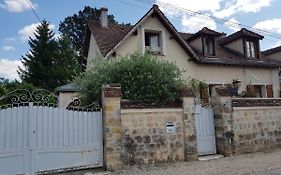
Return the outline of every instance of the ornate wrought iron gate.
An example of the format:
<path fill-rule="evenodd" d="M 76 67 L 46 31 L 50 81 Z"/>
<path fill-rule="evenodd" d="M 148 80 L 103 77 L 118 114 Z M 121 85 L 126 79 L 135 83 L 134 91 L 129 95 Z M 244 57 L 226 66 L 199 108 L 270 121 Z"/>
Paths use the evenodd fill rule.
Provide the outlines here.
<path fill-rule="evenodd" d="M 73 169 L 89 167 L 99 167 L 103 166 L 102 123 L 101 112 L 94 108 L 88 108 L 68 107 L 72 109 L 55 108 L 56 98 L 55 96 L 43 90 L 38 90 L 31 92 L 20 90 L 26 94 L 15 92 L 7 96 L 0 98 L 1 105 L 0 112 L 0 174 L 33 174 L 53 170 L 64 170 L 69 168 Z M 7 98 L 13 103 L 7 103 Z"/>

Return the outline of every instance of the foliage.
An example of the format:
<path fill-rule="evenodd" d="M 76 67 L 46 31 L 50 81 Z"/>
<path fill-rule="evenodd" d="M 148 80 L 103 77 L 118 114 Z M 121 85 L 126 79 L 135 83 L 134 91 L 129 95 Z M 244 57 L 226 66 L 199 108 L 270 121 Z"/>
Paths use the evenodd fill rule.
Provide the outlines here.
<path fill-rule="evenodd" d="M 24 89 L 31 92 L 37 88 L 31 84 L 24 82 L 19 82 L 15 80 L 16 81 L 10 81 L 6 79 L 0 78 L 0 99 L 5 96 L 9 93 L 15 91 L 15 90 Z M 11 103 L 10 98 L 6 98 L 2 100 L 0 100 L 0 105 L 9 104 Z"/>
<path fill-rule="evenodd" d="M 75 53 L 70 44 L 69 38 L 63 36 L 59 41 L 56 41 L 54 37 L 54 32 L 50 28 L 48 22 L 44 20 L 37 28 L 35 34 L 35 39 L 29 38 L 28 44 L 30 45 L 30 51 L 24 56 L 22 56 L 22 62 L 24 66 L 24 69 L 19 68 L 18 72 L 22 81 L 24 82 L 33 84 L 35 86 L 51 91 L 58 86 L 60 86 L 70 81 L 77 71 L 78 69 L 78 63 L 76 62 Z"/>
<path fill-rule="evenodd" d="M 192 79 L 189 80 L 187 85 L 189 90 L 190 88 L 195 94 L 199 94 L 201 90 L 202 90 L 207 87 L 209 86 L 204 82 L 203 81 L 192 78 Z"/>
<path fill-rule="evenodd" d="M 256 97 L 256 96 L 255 92 L 251 91 L 243 91 L 237 96 L 244 98 L 249 98 Z"/>
<path fill-rule="evenodd" d="M 90 7 L 89 6 L 85 6 L 83 10 L 79 10 L 77 14 L 74 14 L 71 16 L 66 17 L 61 23 L 60 21 L 59 30 L 64 35 L 69 37 L 74 48 L 78 53 L 81 59 L 82 53 L 83 41 L 84 40 L 86 25 L 88 20 L 92 20 L 99 21 L 99 17 L 101 12 L 99 9 Z M 114 19 L 114 15 L 108 15 L 108 21 L 111 23 L 117 23 Z M 77 60 L 79 61 L 82 59 Z"/>
<path fill-rule="evenodd" d="M 171 63 L 156 58 L 148 54 L 143 55 L 136 53 L 129 56 L 120 58 L 113 61 L 109 61 L 98 58 L 94 59 L 93 67 L 84 74 L 84 76 L 77 78 L 76 82 L 82 89 L 82 99 L 88 103 L 99 100 L 101 96 L 101 90 L 102 84 L 108 84 L 117 83 L 121 84 L 123 97 L 124 98 L 132 100 L 136 100 L 146 102 L 163 102 L 179 100 L 180 96 L 180 91 L 184 85 L 184 82 L 181 78 L 181 73 L 177 66 Z"/>
<path fill-rule="evenodd" d="M 21 82 L 14 80 L 16 81 L 10 81 L 6 79 L 2 78 L 0 78 L 0 96 L 4 96 L 8 93 L 18 89 L 25 89 L 29 91 L 34 91 L 32 90 L 38 89 L 36 87 L 31 84 L 25 82 Z"/>

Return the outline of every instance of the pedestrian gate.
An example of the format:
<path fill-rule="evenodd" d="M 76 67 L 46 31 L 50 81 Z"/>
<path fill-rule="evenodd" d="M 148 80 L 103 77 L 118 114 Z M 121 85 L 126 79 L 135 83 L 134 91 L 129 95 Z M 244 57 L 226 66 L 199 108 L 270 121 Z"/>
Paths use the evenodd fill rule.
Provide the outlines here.
<path fill-rule="evenodd" d="M 28 94 L 31 96 L 19 96 L 10 98 L 14 103 L 0 107 L 0 174 L 28 174 L 43 173 L 50 170 L 54 170 L 58 171 L 68 169 L 74 169 L 94 167 L 99 167 L 103 166 L 102 122 L 101 112 L 90 109 L 85 110 L 80 108 L 64 109 L 52 106 L 48 103 L 50 99 L 43 96 L 39 96 L 33 92 Z"/>
<path fill-rule="evenodd" d="M 202 106 L 202 104 L 196 104 L 195 107 L 195 119 L 197 135 L 197 150 L 199 155 L 216 154 L 216 147 L 215 134 L 214 121 L 214 117 L 213 108 L 210 106 Z"/>

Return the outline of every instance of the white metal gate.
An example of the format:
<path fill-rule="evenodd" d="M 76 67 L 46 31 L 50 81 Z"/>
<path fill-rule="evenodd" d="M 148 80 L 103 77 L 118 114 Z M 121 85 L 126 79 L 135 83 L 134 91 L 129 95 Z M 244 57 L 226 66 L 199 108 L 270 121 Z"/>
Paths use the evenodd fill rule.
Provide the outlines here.
<path fill-rule="evenodd" d="M 195 119 L 197 135 L 197 150 L 199 155 L 216 154 L 216 145 L 215 134 L 214 121 L 214 117 L 213 108 L 209 106 L 204 106 L 203 108 L 201 104 L 196 104 L 195 107 Z"/>
<path fill-rule="evenodd" d="M 34 174 L 51 170 L 76 169 L 88 167 L 99 167 L 103 166 L 102 120 L 101 112 L 85 111 L 78 111 L 46 106 L 41 103 L 33 103 L 29 102 L 15 107 L 8 107 L 4 109 L 0 109 L 0 174 Z"/>

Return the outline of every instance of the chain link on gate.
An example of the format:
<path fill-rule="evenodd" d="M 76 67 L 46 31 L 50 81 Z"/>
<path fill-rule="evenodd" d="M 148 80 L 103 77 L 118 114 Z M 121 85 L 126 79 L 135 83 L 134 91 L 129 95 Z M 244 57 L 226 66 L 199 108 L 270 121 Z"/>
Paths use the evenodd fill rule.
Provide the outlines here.
<path fill-rule="evenodd" d="M 34 106 L 45 106 L 56 107 L 57 105 L 58 97 L 54 94 L 53 93 L 43 89 L 38 89 L 31 91 L 24 89 L 18 89 L 9 93 L 4 96 L 0 97 L 0 109 L 10 108 L 15 107 L 23 106 L 27 106 L 30 104 L 28 103 L 33 103 Z"/>

